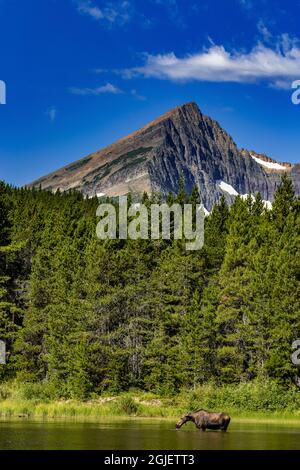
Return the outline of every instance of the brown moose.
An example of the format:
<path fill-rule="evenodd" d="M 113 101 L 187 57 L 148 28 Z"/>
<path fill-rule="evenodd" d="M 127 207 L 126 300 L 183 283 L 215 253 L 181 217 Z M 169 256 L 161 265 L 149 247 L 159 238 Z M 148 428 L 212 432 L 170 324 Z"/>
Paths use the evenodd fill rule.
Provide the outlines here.
<path fill-rule="evenodd" d="M 194 412 L 187 413 L 177 422 L 176 427 L 178 429 L 188 421 L 192 421 L 196 426 L 199 430 L 204 431 L 207 429 L 213 430 L 217 430 L 226 431 L 229 425 L 231 419 L 229 415 L 225 413 L 221 412 L 222 413 L 216 412 L 211 412 L 201 409 Z"/>

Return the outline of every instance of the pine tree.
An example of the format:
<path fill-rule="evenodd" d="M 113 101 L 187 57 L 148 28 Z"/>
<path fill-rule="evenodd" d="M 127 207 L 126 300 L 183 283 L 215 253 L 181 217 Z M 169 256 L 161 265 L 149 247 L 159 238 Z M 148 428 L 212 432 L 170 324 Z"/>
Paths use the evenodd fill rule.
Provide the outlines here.
<path fill-rule="evenodd" d="M 5 342 L 7 354 L 7 365 L 1 367 L 0 378 L 3 378 L 12 373 L 14 365 L 11 355 L 13 344 L 19 327 L 21 323 L 22 311 L 18 305 L 13 276 L 15 271 L 14 266 L 15 259 L 20 247 L 12 245 L 10 237 L 11 235 L 11 224 L 9 219 L 10 207 L 10 189 L 2 182 L 0 182 L 0 339 Z"/>
<path fill-rule="evenodd" d="M 280 185 L 275 194 L 274 201 L 272 208 L 272 215 L 276 228 L 280 231 L 282 231 L 286 220 L 289 214 L 292 209 L 295 202 L 295 195 L 293 185 L 291 180 L 286 173 L 282 177 Z"/>
<path fill-rule="evenodd" d="M 270 282 L 272 286 L 271 298 L 272 314 L 270 325 L 270 333 L 272 340 L 267 366 L 269 375 L 277 379 L 283 383 L 293 382 L 298 383 L 297 370 L 291 360 L 291 346 L 294 340 L 300 337 L 300 266 L 300 215 L 299 208 L 295 210 L 291 210 L 285 221 L 283 232 L 271 257 L 268 271 Z"/>
<path fill-rule="evenodd" d="M 204 251 L 207 261 L 208 266 L 210 270 L 217 271 L 220 267 L 224 258 L 226 241 L 228 232 L 228 227 L 229 209 L 223 195 L 220 202 L 214 206 L 210 216 L 206 218 L 205 225 Z"/>
<path fill-rule="evenodd" d="M 225 382 L 232 382 L 240 380 L 247 374 L 249 341 L 248 329 L 250 312 L 249 297 L 249 288 L 251 281 L 251 270 L 248 265 L 249 247 L 251 236 L 251 229 L 252 221 L 247 202 L 238 197 L 233 204 L 230 214 L 229 223 L 230 227 L 227 240 L 225 256 L 218 277 L 218 282 L 220 287 L 219 302 L 216 314 L 216 320 L 218 327 L 218 348 L 217 353 L 219 365 L 219 372 L 221 380 Z"/>

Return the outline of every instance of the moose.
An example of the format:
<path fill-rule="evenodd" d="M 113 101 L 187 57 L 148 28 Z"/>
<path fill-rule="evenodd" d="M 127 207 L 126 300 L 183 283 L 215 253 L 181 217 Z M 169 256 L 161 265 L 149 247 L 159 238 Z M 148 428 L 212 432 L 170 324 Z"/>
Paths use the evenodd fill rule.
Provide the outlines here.
<path fill-rule="evenodd" d="M 194 412 L 187 413 L 177 422 L 176 427 L 178 429 L 187 422 L 190 421 L 194 422 L 197 428 L 202 431 L 207 431 L 205 429 L 226 431 L 229 425 L 231 419 L 229 415 L 225 413 L 221 412 L 211 412 L 201 409 Z"/>

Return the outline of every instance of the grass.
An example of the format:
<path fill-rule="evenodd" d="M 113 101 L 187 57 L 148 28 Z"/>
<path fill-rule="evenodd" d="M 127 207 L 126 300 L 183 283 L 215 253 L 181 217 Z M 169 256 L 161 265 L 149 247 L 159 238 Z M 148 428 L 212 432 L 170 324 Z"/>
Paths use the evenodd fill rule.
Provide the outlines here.
<path fill-rule="evenodd" d="M 72 419 L 76 418 L 80 420 L 91 419 L 114 418 L 119 419 L 131 417 L 144 419 L 149 418 L 167 419 L 176 421 L 186 410 L 180 410 L 176 407 L 146 404 L 141 405 L 138 399 L 134 399 L 138 410 L 134 413 L 128 413 L 120 407 L 120 397 L 118 397 L 115 403 L 103 403 L 91 402 L 85 403 L 74 401 L 55 401 L 48 403 L 37 403 L 25 401 L 14 402 L 16 401 L 6 400 L 0 403 L 0 416 L 4 418 L 34 418 L 53 419 L 57 418 Z M 266 412 L 247 412 L 233 409 L 227 410 L 235 422 L 246 422 L 281 423 L 290 424 L 300 422 L 300 412 L 278 412 L 274 413 Z"/>
<path fill-rule="evenodd" d="M 120 419 L 129 417 L 142 418 L 154 418 L 176 420 L 183 414 L 191 410 L 202 408 L 228 412 L 234 420 L 238 422 L 293 423 L 300 422 L 300 392 L 296 390 L 285 391 L 272 383 L 257 383 L 218 387 L 211 384 L 199 387 L 195 390 L 183 391 L 173 397 L 158 396 L 154 394 L 135 390 L 130 393 L 124 393 L 117 396 L 95 396 L 91 399 L 84 401 L 72 399 L 53 399 L 46 386 L 42 384 L 21 384 L 16 381 L 0 385 L 0 416 L 4 418 L 11 418 L 15 417 L 51 419 L 55 418 L 74 419 L 87 419 L 116 418 Z"/>

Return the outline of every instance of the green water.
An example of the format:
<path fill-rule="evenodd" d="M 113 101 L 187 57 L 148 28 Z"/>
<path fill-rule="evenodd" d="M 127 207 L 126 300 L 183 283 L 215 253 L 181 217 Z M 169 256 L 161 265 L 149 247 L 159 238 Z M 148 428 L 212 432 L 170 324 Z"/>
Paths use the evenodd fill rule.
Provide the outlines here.
<path fill-rule="evenodd" d="M 197 431 L 191 422 L 179 430 L 175 430 L 173 422 L 154 420 L 139 420 L 105 421 L 90 423 L 85 423 L 58 421 L 30 421 L 21 419 L 17 421 L 0 421 L 0 449 L 4 450 L 61 450 L 136 450 L 140 449 L 151 450 L 244 450 L 259 449 L 273 450 L 277 449 L 288 450 L 300 449 L 300 424 L 289 425 L 279 424 L 264 424 L 232 423 L 227 433 L 223 433 L 219 431 L 208 431 L 204 433 Z"/>

